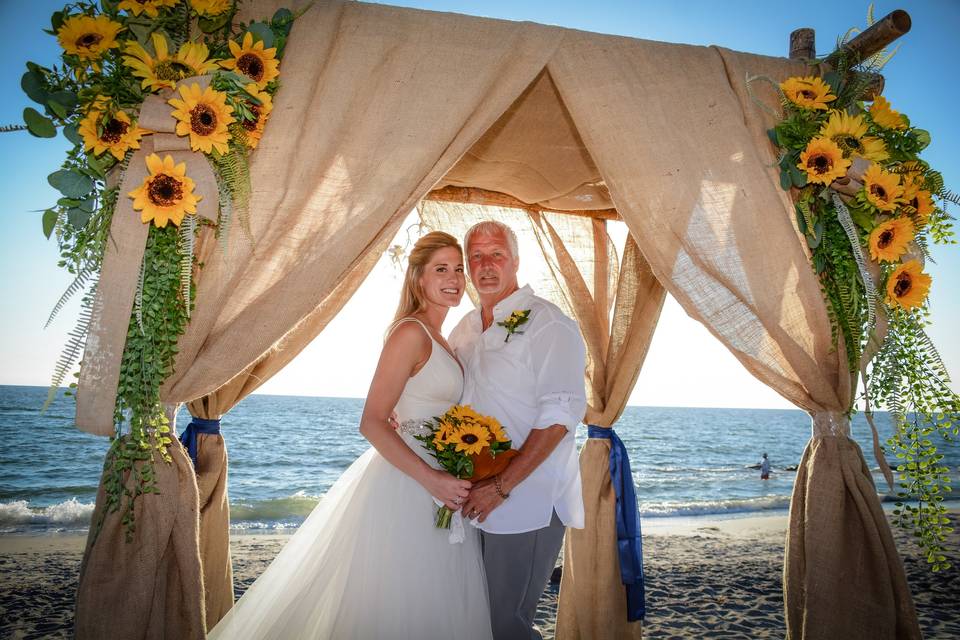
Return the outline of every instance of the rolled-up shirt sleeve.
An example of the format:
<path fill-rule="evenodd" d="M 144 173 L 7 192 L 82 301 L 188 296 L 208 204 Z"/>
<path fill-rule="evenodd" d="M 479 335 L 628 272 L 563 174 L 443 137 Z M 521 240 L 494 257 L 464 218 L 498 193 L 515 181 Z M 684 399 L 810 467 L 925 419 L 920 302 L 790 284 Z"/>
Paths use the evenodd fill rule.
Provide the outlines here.
<path fill-rule="evenodd" d="M 536 378 L 536 391 L 538 414 L 533 428 L 546 428 L 554 424 L 564 425 L 571 434 L 586 412 L 586 401 L 584 376 L 586 352 L 582 338 L 574 326 L 555 320 L 530 337 L 532 365 Z"/>

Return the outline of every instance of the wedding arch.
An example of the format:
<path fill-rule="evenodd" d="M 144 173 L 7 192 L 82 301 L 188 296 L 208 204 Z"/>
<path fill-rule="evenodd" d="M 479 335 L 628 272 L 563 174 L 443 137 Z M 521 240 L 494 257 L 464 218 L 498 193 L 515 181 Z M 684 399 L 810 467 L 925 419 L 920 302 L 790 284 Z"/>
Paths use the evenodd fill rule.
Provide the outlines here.
<path fill-rule="evenodd" d="M 227 452 L 216 421 L 298 354 L 342 308 L 387 248 L 407 213 L 418 205 L 425 223 L 457 234 L 480 218 L 500 218 L 538 243 L 548 279 L 536 285 L 578 321 L 588 348 L 586 423 L 611 429 L 623 410 L 646 355 L 667 292 L 718 338 L 753 375 L 812 416 L 812 435 L 798 473 L 790 512 L 784 587 L 790 637 L 915 638 L 920 634 L 904 571 L 860 449 L 849 437 L 847 411 L 856 388 L 842 344 L 836 347 L 826 306 L 767 134 L 773 119 L 755 103 L 778 105 L 779 97 L 771 87 L 747 85 L 748 74 L 781 80 L 812 73 L 805 60 L 759 56 L 720 48 L 661 43 L 540 25 L 332 0 L 315 3 L 292 28 L 270 124 L 251 160 L 249 235 L 234 233 L 222 252 L 209 225 L 199 231 L 196 303 L 161 396 L 172 414 L 184 402 L 198 426 L 195 468 L 184 448 L 170 446 L 171 463 L 155 465 L 157 491 L 137 497 L 133 543 L 127 545 L 121 515 L 106 510 L 102 483 L 93 517 L 106 516 L 85 550 L 77 603 L 77 637 L 202 637 L 233 604 L 227 491 Z M 611 439 L 589 438 L 580 455 L 588 528 L 567 534 L 557 630 L 558 638 L 640 638 L 640 623 L 629 621 L 619 549 L 632 543 L 615 516 L 620 488 L 611 481 Z M 130 203 L 121 202 L 113 221 L 80 374 L 76 423 L 84 431 L 112 436 L 120 364 L 144 249 L 144 230 Z M 252 0 L 242 5 L 241 16 L 269 15 L 280 6 L 304 6 L 290 0 Z M 625 221 L 630 233 L 620 260 L 605 229 L 609 219 Z"/>

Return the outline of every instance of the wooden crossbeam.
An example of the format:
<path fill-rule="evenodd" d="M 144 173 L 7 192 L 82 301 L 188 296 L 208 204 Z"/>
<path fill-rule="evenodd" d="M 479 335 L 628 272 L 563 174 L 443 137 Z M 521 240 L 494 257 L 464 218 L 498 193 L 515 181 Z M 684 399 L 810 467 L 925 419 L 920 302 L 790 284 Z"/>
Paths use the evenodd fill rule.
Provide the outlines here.
<path fill-rule="evenodd" d="M 427 200 L 475 204 L 512 208 L 533 212 L 542 211 L 597 219 L 612 220 L 622 220 L 616 209 L 586 210 L 565 210 L 555 209 L 534 204 L 529 204 L 507 194 L 478 188 L 449 186 L 430 191 L 423 199 Z"/>

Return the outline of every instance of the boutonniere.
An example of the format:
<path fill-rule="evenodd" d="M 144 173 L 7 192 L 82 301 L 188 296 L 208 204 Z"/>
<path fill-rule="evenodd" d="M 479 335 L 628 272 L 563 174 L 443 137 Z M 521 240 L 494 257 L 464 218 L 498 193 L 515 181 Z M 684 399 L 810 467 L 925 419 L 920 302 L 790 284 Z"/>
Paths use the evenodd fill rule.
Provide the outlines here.
<path fill-rule="evenodd" d="M 505 328 L 507 332 L 504 342 L 508 342 L 510 337 L 515 334 L 521 334 L 524 332 L 518 330 L 519 327 L 523 325 L 528 321 L 531 311 L 530 309 L 513 311 L 509 317 L 503 321 L 497 323 L 497 325 Z"/>

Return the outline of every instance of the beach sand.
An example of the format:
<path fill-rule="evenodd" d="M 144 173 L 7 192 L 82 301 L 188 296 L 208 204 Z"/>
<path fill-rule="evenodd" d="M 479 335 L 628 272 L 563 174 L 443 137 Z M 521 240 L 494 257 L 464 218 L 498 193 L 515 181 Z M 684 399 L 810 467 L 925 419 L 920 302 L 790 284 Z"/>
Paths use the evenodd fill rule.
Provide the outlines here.
<path fill-rule="evenodd" d="M 646 638 L 782 638 L 785 633 L 782 593 L 782 566 L 786 515 L 728 518 L 646 519 L 644 523 L 644 552 L 648 612 L 643 631 Z M 71 638 L 74 598 L 85 537 L 76 535 L 0 536 L 0 638 Z M 906 532 L 893 529 L 903 559 L 926 640 L 960 638 L 960 566 L 933 575 Z M 289 534 L 235 534 L 231 540 L 237 595 L 247 589 L 289 539 Z M 546 638 L 552 638 L 559 584 L 551 584 L 541 599 L 538 623 Z M 949 546 L 952 557 L 960 565 L 960 529 L 950 535 Z"/>

